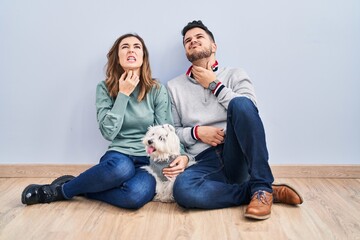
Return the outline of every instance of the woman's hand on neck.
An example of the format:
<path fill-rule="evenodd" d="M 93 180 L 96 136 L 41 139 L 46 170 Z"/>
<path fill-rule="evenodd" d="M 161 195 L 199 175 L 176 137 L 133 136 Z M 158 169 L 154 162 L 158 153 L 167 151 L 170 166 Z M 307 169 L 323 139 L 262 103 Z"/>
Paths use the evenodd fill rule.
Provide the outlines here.
<path fill-rule="evenodd" d="M 124 73 L 128 74 L 130 70 L 132 73 L 133 74 L 134 74 L 138 76 L 140 76 L 140 71 L 141 73 L 140 68 L 134 68 L 132 69 L 128 68 L 123 70 L 126 72 Z"/>

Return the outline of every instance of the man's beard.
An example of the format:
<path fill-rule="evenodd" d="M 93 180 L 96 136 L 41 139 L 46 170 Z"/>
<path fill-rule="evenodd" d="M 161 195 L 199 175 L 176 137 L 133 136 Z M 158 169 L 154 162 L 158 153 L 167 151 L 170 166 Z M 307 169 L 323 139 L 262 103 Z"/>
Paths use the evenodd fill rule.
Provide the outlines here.
<path fill-rule="evenodd" d="M 208 58 L 210 57 L 212 53 L 211 48 L 210 46 L 209 48 L 204 50 L 200 52 L 196 52 L 192 54 L 186 54 L 187 57 L 190 62 L 193 62 L 201 59 Z"/>

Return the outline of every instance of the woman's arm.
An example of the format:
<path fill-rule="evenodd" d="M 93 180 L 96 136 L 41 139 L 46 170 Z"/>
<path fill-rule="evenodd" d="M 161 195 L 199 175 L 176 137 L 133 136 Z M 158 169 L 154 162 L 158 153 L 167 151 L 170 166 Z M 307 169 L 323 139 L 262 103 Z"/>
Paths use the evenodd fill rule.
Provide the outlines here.
<path fill-rule="evenodd" d="M 127 105 L 129 100 L 129 97 L 121 93 L 119 93 L 115 101 L 111 98 L 104 82 L 98 84 L 96 92 L 96 101 L 97 119 L 99 126 L 100 131 L 104 138 L 111 141 L 115 138 L 121 129 L 123 123 L 125 111 Z"/>
<path fill-rule="evenodd" d="M 168 93 L 166 88 L 161 84 L 154 97 L 154 109 L 155 120 L 154 124 L 157 125 L 165 124 L 169 124 L 173 125 L 173 120 L 171 112 L 171 104 Z"/>

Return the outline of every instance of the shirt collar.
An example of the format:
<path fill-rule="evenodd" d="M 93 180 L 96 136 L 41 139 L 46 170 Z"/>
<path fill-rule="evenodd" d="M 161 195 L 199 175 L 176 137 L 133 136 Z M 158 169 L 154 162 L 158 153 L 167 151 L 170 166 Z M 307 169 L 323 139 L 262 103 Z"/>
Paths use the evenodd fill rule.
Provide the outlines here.
<path fill-rule="evenodd" d="M 218 70 L 218 61 L 216 60 L 215 62 L 211 67 L 214 73 L 215 72 Z M 192 73 L 191 71 L 193 66 L 191 65 L 187 71 L 186 74 L 187 76 L 192 77 Z"/>

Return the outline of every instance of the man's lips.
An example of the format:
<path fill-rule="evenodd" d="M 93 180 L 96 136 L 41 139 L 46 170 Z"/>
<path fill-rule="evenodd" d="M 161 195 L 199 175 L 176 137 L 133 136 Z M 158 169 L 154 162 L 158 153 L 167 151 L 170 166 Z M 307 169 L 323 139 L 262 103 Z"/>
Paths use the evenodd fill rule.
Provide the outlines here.
<path fill-rule="evenodd" d="M 201 46 L 201 45 L 197 43 L 198 44 L 194 44 L 190 46 L 190 49 L 194 49 Z"/>

